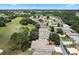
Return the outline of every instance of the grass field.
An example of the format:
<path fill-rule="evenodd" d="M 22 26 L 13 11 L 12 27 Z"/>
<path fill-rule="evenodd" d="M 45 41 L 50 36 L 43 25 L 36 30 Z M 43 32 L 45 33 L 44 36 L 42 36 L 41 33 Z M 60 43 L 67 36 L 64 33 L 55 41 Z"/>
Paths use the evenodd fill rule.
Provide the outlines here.
<path fill-rule="evenodd" d="M 0 17 L 9 17 L 3 13 L 0 13 Z"/>
<path fill-rule="evenodd" d="M 31 24 L 29 24 L 26 26 L 30 31 L 35 28 L 35 26 Z"/>
<path fill-rule="evenodd" d="M 19 22 L 22 18 L 23 17 L 19 17 L 15 18 L 12 22 L 6 24 L 8 25 L 5 27 L 0 27 L 0 49 L 4 49 L 8 46 L 8 42 L 10 39 L 10 35 L 11 37 L 12 33 L 16 32 L 19 28 L 20 27 L 22 26 L 19 24 Z"/>

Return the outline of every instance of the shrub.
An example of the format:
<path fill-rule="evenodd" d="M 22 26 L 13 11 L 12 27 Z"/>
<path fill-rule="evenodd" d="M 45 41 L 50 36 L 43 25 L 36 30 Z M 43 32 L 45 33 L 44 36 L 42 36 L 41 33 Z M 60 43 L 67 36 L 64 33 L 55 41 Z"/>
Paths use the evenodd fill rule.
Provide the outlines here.
<path fill-rule="evenodd" d="M 14 15 L 11 15 L 7 18 L 12 19 L 14 19 L 18 16 Z"/>
<path fill-rule="evenodd" d="M 39 35 L 38 29 L 36 29 L 38 28 L 34 29 L 30 32 L 30 36 L 29 36 L 31 41 L 36 40 L 38 39 Z"/>
<path fill-rule="evenodd" d="M 4 22 L 7 23 L 12 21 L 10 19 L 6 19 Z"/>
<path fill-rule="evenodd" d="M 1 21 L 0 22 L 0 27 L 2 27 L 6 26 L 5 22 Z"/>
<path fill-rule="evenodd" d="M 38 30 L 40 27 L 40 25 L 39 24 L 35 24 L 35 26 Z"/>
<path fill-rule="evenodd" d="M 53 41 L 55 45 L 60 45 L 60 39 L 59 35 L 58 35 L 55 33 L 51 33 L 49 37 L 49 40 Z"/>
<path fill-rule="evenodd" d="M 49 27 L 51 28 L 51 32 L 54 32 L 54 27 L 53 26 Z"/>
<path fill-rule="evenodd" d="M 47 16 L 47 19 L 49 19 L 49 16 Z"/>
<path fill-rule="evenodd" d="M 11 49 L 16 50 L 20 50 L 24 51 L 30 47 L 31 46 L 31 42 L 29 41 L 28 32 L 25 32 L 25 31 L 21 33 L 16 33 L 16 32 L 12 34 L 10 42 L 11 46 Z"/>
<path fill-rule="evenodd" d="M 58 25 L 59 28 L 61 26 L 59 22 Z"/>
<path fill-rule="evenodd" d="M 60 28 L 58 28 L 57 31 L 57 33 L 62 34 L 60 35 L 64 34 L 62 29 Z"/>
<path fill-rule="evenodd" d="M 35 25 L 37 23 L 31 19 L 23 19 L 19 22 L 23 25 L 31 24 Z"/>
<path fill-rule="evenodd" d="M 43 22 L 43 20 L 41 19 L 38 20 L 41 22 Z"/>

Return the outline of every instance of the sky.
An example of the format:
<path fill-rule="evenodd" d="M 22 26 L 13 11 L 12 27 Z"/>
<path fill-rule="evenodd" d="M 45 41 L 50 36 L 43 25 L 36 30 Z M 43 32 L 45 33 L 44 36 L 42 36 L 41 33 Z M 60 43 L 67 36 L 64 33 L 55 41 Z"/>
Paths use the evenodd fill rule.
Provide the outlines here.
<path fill-rule="evenodd" d="M 66 9 L 72 9 L 79 10 L 79 4 L 0 4 L 0 9 L 57 9 L 58 10 L 63 9 L 61 10 Z"/>

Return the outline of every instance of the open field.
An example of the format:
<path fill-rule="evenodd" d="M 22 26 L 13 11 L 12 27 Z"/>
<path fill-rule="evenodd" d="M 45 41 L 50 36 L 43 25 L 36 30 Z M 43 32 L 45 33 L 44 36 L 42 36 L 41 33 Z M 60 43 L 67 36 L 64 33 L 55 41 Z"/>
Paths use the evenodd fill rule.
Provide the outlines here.
<path fill-rule="evenodd" d="M 16 31 L 17 31 L 18 28 L 22 26 L 19 24 L 19 22 L 22 18 L 23 17 L 19 17 L 15 18 L 12 22 L 6 24 L 8 25 L 5 27 L 0 27 L 0 49 L 3 49 L 7 47 L 7 44 L 10 39 L 11 34 Z"/>

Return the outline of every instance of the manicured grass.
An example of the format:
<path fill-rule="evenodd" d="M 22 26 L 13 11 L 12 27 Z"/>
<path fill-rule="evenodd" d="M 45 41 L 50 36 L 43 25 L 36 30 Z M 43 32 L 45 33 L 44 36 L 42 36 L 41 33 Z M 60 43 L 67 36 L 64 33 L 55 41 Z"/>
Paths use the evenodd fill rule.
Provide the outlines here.
<path fill-rule="evenodd" d="M 21 55 L 32 55 L 33 51 L 32 50 L 28 50 L 31 49 L 32 48 L 30 48 L 28 49 L 27 48 L 27 50 L 23 52 L 22 51 L 18 54 Z"/>
<path fill-rule="evenodd" d="M 7 47 L 8 42 L 10 39 L 10 37 L 12 34 L 13 33 L 16 31 L 17 31 L 18 28 L 22 26 L 19 24 L 19 22 L 22 18 L 23 17 L 18 17 L 16 18 L 11 22 L 6 24 L 6 27 L 0 27 L 0 49 L 3 49 Z"/>
<path fill-rule="evenodd" d="M 9 41 L 12 34 L 12 33 L 17 32 L 19 28 L 24 27 L 28 27 L 28 28 L 30 31 L 35 28 L 35 26 L 31 24 L 26 25 L 24 26 L 19 23 L 19 22 L 22 18 L 23 17 L 18 17 L 11 22 L 6 24 L 6 27 L 0 27 L 0 49 L 4 49 L 3 50 L 7 49 L 9 45 L 8 46 L 8 41 Z M 25 55 L 31 55 L 32 53 L 32 51 L 26 50 L 26 51 L 22 53 Z M 11 52 L 11 54 L 15 54 L 15 52 Z M 10 52 L 9 50 L 8 52 Z"/>
<path fill-rule="evenodd" d="M 29 30 L 31 30 L 35 28 L 35 26 L 31 24 L 29 24 L 25 26 L 28 27 Z"/>
<path fill-rule="evenodd" d="M 71 44 L 69 45 L 65 45 L 68 49 L 68 47 L 71 48 L 75 47 L 75 44 Z"/>
<path fill-rule="evenodd" d="M 64 55 L 62 53 L 58 52 L 55 52 L 51 54 L 55 55 Z"/>
<path fill-rule="evenodd" d="M 6 17 L 8 16 L 3 13 L 0 13 L 0 17 Z"/>
<path fill-rule="evenodd" d="M 27 50 L 25 53 L 25 55 L 32 55 L 33 51 L 31 50 L 32 51 Z"/>

